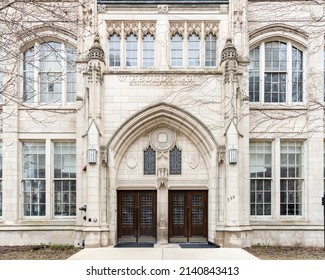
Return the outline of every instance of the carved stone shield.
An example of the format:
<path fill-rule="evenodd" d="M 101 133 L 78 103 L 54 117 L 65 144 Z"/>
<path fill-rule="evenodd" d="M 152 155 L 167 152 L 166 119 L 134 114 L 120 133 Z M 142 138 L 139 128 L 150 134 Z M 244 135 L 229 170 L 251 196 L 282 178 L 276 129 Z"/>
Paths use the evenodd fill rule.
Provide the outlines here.
<path fill-rule="evenodd" d="M 199 163 L 199 154 L 197 153 L 191 153 L 189 154 L 188 155 L 188 165 L 193 169 L 197 168 L 197 167 Z"/>
<path fill-rule="evenodd" d="M 127 156 L 127 165 L 130 169 L 134 169 L 137 165 L 138 161 L 137 159 L 137 155 L 134 153 L 128 153 Z"/>
<path fill-rule="evenodd" d="M 323 18 L 324 14 L 324 8 L 323 6 L 324 4 L 320 2 L 317 4 L 321 4 L 319 5 L 311 5 L 310 8 L 310 14 L 312 19 L 316 21 L 320 21 Z"/>

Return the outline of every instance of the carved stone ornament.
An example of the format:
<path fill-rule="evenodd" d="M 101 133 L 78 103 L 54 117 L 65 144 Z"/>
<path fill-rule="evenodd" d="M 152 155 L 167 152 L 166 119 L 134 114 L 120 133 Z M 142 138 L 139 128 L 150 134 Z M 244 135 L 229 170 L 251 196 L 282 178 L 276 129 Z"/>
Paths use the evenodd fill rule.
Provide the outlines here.
<path fill-rule="evenodd" d="M 168 13 L 169 9 L 168 5 L 158 5 L 157 10 L 158 13 L 162 13 L 163 14 Z"/>
<path fill-rule="evenodd" d="M 222 51 L 221 57 L 221 61 L 227 60 L 231 59 L 238 60 L 238 54 L 236 48 L 233 44 L 231 39 L 229 38 L 228 38 L 224 47 Z"/>
<path fill-rule="evenodd" d="M 98 62 L 97 64 L 95 63 L 88 62 L 88 68 L 87 72 L 88 76 L 88 83 L 91 84 L 95 82 L 97 84 L 102 84 L 103 80 L 103 75 L 100 63 Z"/>
<path fill-rule="evenodd" d="M 142 38 L 148 34 L 152 35 L 154 38 L 156 35 L 156 22 L 141 22 L 141 28 Z"/>
<path fill-rule="evenodd" d="M 218 148 L 218 159 L 219 163 L 221 163 L 225 162 L 226 158 L 226 146 L 224 145 L 219 145 Z"/>
<path fill-rule="evenodd" d="M 218 37 L 219 31 L 219 24 L 216 22 L 205 22 L 204 25 L 204 34 L 206 38 L 210 34 L 215 36 Z"/>
<path fill-rule="evenodd" d="M 177 34 L 181 35 L 179 36 L 184 36 L 185 29 L 185 25 L 184 22 L 171 22 L 170 25 L 170 33 L 171 37 Z"/>
<path fill-rule="evenodd" d="M 100 38 L 98 34 L 96 34 L 94 39 L 94 43 L 90 49 L 87 55 L 87 57 L 88 61 L 92 59 L 98 59 L 104 62 L 105 62 L 105 56 L 104 51 L 100 44 Z"/>
<path fill-rule="evenodd" d="M 189 153 L 188 156 L 188 163 L 189 167 L 191 167 L 193 169 L 197 168 L 199 163 L 199 154 L 197 153 Z"/>
<path fill-rule="evenodd" d="M 114 35 L 115 34 L 119 35 L 120 37 L 122 33 L 122 22 L 108 22 L 107 25 L 107 33 L 108 37 L 110 37 Z"/>
<path fill-rule="evenodd" d="M 107 146 L 100 146 L 100 160 L 102 164 L 107 164 L 108 158 L 108 153 Z"/>
<path fill-rule="evenodd" d="M 172 148 L 175 144 L 176 139 L 175 132 L 170 129 L 166 127 L 161 127 L 151 132 L 150 139 L 150 143 L 152 147 L 159 151 L 166 151 Z"/>
<path fill-rule="evenodd" d="M 133 34 L 138 37 L 139 29 L 139 23 L 137 22 L 125 22 L 124 25 L 124 34 L 125 38 L 132 34 Z"/>
<path fill-rule="evenodd" d="M 193 35 L 193 34 L 199 36 L 199 37 L 201 36 L 202 26 L 201 28 L 201 23 L 197 22 L 188 22 L 187 27 L 188 36 Z"/>
<path fill-rule="evenodd" d="M 130 169 L 134 169 L 137 165 L 138 161 L 137 154 L 133 152 L 129 152 L 127 155 L 127 165 Z"/>

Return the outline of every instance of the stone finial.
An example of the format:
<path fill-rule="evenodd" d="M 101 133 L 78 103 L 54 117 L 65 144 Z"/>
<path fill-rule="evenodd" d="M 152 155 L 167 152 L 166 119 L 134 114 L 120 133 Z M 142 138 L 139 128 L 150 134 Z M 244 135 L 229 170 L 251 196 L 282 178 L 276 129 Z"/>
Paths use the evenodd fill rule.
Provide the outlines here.
<path fill-rule="evenodd" d="M 233 45 L 232 40 L 233 39 L 228 38 L 224 47 L 222 51 L 221 58 L 221 62 L 225 61 L 226 60 L 233 59 L 237 61 L 238 59 L 238 54 L 235 46 Z"/>
<path fill-rule="evenodd" d="M 105 56 L 104 51 L 100 44 L 100 38 L 97 32 L 94 39 L 94 43 L 90 49 L 87 56 L 88 61 L 90 61 L 92 59 L 97 59 L 102 61 L 105 62 Z"/>

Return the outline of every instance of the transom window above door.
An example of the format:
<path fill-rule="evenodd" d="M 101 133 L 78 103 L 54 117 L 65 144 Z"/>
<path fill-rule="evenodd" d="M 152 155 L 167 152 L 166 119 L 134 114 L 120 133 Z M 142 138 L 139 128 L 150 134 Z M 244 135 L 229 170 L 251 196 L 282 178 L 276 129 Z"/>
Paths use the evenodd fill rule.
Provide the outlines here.
<path fill-rule="evenodd" d="M 76 49 L 59 42 L 52 41 L 39 44 L 40 43 L 35 43 L 32 47 L 26 50 L 23 55 L 23 102 L 32 103 L 45 103 L 49 104 L 54 103 L 60 103 L 64 104 L 70 102 L 74 102 L 76 99 L 76 68 L 75 64 L 76 58 Z"/>
<path fill-rule="evenodd" d="M 303 102 L 304 55 L 303 51 L 290 42 L 276 41 L 271 41 L 269 42 L 263 42 L 259 45 L 250 51 L 249 82 L 249 96 L 250 102 L 269 103 L 284 103 L 289 104 Z"/>

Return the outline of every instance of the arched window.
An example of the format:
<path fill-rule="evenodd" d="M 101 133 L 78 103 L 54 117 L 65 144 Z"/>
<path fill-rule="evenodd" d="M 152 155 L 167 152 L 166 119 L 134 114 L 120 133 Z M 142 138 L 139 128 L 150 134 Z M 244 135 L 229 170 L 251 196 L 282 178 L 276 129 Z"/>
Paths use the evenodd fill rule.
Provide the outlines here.
<path fill-rule="evenodd" d="M 40 44 L 36 44 L 24 52 L 23 63 L 23 102 L 59 103 L 74 102 L 76 98 L 76 68 L 75 64 L 76 58 L 76 51 L 75 49 L 58 42 L 48 42 Z"/>
<path fill-rule="evenodd" d="M 200 67 L 200 37 L 197 35 L 193 34 L 189 36 L 188 41 L 188 67 L 194 67 L 192 68 L 199 67 Z"/>
<path fill-rule="evenodd" d="M 142 52 L 143 60 L 143 67 L 146 68 L 150 68 L 154 67 L 155 46 L 155 42 L 154 37 L 150 34 L 148 34 L 144 36 L 143 41 L 143 45 L 142 43 L 143 49 L 143 54 Z"/>
<path fill-rule="evenodd" d="M 170 174 L 173 175 L 181 175 L 182 171 L 182 153 L 180 149 L 179 150 L 176 146 L 170 151 L 169 156 Z"/>
<path fill-rule="evenodd" d="M 272 41 L 263 43 L 250 51 L 250 59 L 251 61 L 249 69 L 249 97 L 251 102 L 272 103 L 286 103 L 303 102 L 303 52 L 292 44 L 291 42 Z"/>
<path fill-rule="evenodd" d="M 156 152 L 149 146 L 144 152 L 144 175 L 155 175 L 156 173 Z"/>
<path fill-rule="evenodd" d="M 216 61 L 217 59 L 217 38 L 214 34 L 213 36 L 211 33 L 205 38 L 205 66 L 208 67 L 216 67 L 217 63 Z"/>
<path fill-rule="evenodd" d="M 133 33 L 126 37 L 126 67 L 137 67 L 138 65 L 138 40 L 136 36 Z"/>
<path fill-rule="evenodd" d="M 120 67 L 121 65 L 121 39 L 119 35 L 115 34 L 113 34 L 109 39 L 109 66 L 116 67 Z"/>
<path fill-rule="evenodd" d="M 171 41 L 171 66 L 174 67 L 183 67 L 183 39 L 181 35 L 177 34 L 176 34 L 172 36 Z"/>

